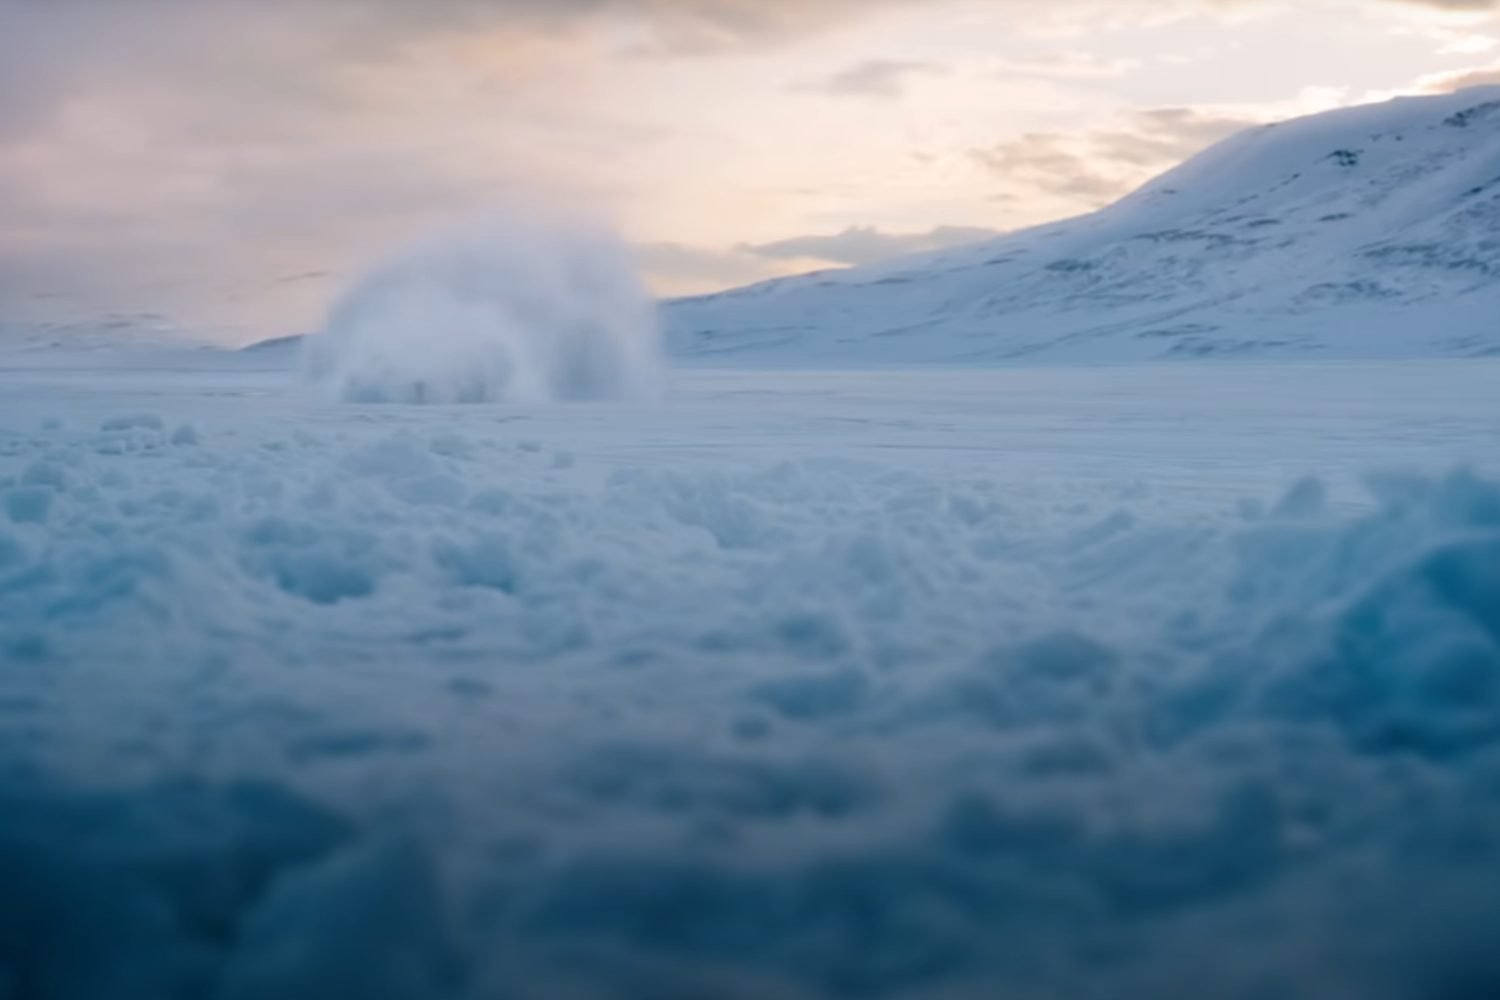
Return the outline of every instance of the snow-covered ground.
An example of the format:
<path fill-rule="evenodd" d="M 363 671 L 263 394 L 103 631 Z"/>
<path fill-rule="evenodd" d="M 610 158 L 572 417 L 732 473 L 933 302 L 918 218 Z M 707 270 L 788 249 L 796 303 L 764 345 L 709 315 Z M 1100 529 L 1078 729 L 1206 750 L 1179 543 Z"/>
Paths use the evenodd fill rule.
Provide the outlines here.
<path fill-rule="evenodd" d="M 682 357 L 713 365 L 824 365 L 1108 361 L 1211 357 L 1363 359 L 1482 356 L 1500 354 L 1500 85 L 1346 109 L 1246 131 L 1223 142 L 1097 213 L 1007 235 L 985 243 L 862 267 L 784 279 L 733 291 L 669 303 L 665 311 L 671 348 Z"/>
<path fill-rule="evenodd" d="M 1500 479 L 1500 363 L 1209 365 L 902 373 L 684 373 L 654 406 L 365 407 L 324 403 L 241 359 L 193 358 L 179 371 L 35 364 L 0 371 L 0 997 L 25 1000 L 825 997 L 1476 1000 L 1500 988 Z"/>

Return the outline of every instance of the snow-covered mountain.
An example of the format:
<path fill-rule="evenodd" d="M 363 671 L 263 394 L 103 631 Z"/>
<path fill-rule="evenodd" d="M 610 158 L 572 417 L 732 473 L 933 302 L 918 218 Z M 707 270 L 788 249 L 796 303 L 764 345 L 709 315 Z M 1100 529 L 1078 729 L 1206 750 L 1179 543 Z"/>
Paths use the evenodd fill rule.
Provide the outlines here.
<path fill-rule="evenodd" d="M 817 273 L 665 304 L 668 344 L 677 356 L 706 363 L 798 364 L 975 362 L 1014 359 L 1103 361 L 1214 356 L 1407 357 L 1500 354 L 1500 86 L 1346 109 L 1255 129 L 1234 136 L 1103 211 L 970 246 L 847 270 Z"/>

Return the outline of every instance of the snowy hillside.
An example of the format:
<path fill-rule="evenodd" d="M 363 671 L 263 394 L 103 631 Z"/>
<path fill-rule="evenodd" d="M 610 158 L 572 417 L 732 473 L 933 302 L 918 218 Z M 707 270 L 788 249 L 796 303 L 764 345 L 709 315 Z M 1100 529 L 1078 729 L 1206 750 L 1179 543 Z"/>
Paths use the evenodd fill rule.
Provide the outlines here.
<path fill-rule="evenodd" d="M 1024 231 L 981 244 L 845 271 L 820 273 L 667 304 L 668 341 L 677 355 L 705 363 L 925 363 L 1019 359 L 1106 361 L 1212 356 L 1367 357 L 1470 356 L 1500 352 L 1500 86 L 1347 109 L 1240 133 L 1099 213 Z"/>

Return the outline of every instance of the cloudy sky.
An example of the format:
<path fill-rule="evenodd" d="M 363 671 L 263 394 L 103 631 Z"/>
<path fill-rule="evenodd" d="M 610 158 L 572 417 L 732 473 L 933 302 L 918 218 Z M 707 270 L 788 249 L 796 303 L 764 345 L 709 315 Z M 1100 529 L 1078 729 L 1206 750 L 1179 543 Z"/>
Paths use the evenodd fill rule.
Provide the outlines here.
<path fill-rule="evenodd" d="M 0 323 L 73 321 L 115 314 L 153 314 L 127 323 L 181 327 L 228 343 L 316 327 L 337 284 L 402 240 L 516 197 L 555 200 L 608 215 L 637 247 L 654 289 L 677 295 L 960 242 L 1096 208 L 1239 127 L 1341 105 L 1500 79 L 1500 0 L 426 0 L 0 0 Z"/>

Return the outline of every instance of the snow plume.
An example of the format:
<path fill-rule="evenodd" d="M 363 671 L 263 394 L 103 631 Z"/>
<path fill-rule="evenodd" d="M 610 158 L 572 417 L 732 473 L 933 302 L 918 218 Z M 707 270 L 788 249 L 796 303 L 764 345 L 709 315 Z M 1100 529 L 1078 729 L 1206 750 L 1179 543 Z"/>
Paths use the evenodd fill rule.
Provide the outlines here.
<path fill-rule="evenodd" d="M 534 402 L 633 399 L 651 395 L 660 384 L 662 364 L 655 308 L 623 243 L 605 229 L 576 218 L 516 208 L 490 215 L 486 220 L 425 239 L 363 275 L 334 304 L 324 335 L 311 340 L 305 361 L 309 376 L 339 399 L 357 402 L 433 403 Z"/>

